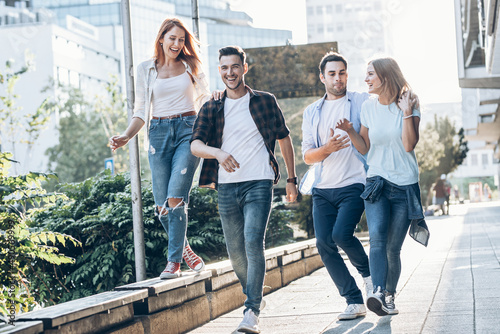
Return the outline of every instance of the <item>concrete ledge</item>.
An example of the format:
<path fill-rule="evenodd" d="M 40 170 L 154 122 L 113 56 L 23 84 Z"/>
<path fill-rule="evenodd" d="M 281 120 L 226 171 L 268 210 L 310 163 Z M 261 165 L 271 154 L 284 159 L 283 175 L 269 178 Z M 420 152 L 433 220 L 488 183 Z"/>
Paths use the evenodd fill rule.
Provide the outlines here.
<path fill-rule="evenodd" d="M 15 321 L 13 326 L 5 323 L 0 324 L 0 334 L 38 334 L 43 332 L 43 321 L 27 321 L 19 322 Z"/>
<path fill-rule="evenodd" d="M 214 319 L 218 317 L 223 314 L 242 306 L 246 298 L 242 291 L 242 288 L 238 281 L 238 283 L 232 285 L 216 291 L 211 292 L 207 292 L 207 299 L 210 305 L 210 318 Z"/>
<path fill-rule="evenodd" d="M 43 333 L 86 333 L 131 334 L 183 333 L 242 306 L 246 298 L 229 260 L 206 265 L 206 270 L 200 273 L 190 272 L 183 272 L 183 276 L 175 279 L 163 280 L 156 278 L 118 287 L 113 291 L 53 306 L 34 312 L 24 314 L 18 318 L 22 323 L 34 325 L 33 330 L 23 332 L 20 327 L 6 333 L 38 334 L 45 330 Z M 294 280 L 306 275 L 323 266 L 316 247 L 316 239 L 301 242 L 265 250 L 266 272 L 263 294 L 268 294 L 279 289 Z M 40 321 L 32 323 L 35 319 Z"/>
<path fill-rule="evenodd" d="M 205 296 L 185 303 L 175 308 L 169 309 L 152 314 L 138 317 L 138 319 L 142 322 L 144 329 L 144 333 L 151 334 L 163 334 L 167 333 L 172 334 L 176 334 L 183 333 L 189 330 L 197 327 L 211 320 L 208 301 Z"/>

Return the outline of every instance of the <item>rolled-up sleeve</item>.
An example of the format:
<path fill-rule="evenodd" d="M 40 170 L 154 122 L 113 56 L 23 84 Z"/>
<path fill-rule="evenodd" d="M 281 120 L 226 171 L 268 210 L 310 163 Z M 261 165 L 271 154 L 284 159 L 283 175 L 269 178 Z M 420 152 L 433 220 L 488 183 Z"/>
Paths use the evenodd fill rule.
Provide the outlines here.
<path fill-rule="evenodd" d="M 145 80 L 145 68 L 142 64 L 137 67 L 136 82 L 135 101 L 133 117 L 141 118 L 146 123 L 145 106 L 145 91 L 146 87 Z"/>
<path fill-rule="evenodd" d="M 313 148 L 316 148 L 316 146 L 312 131 L 311 124 L 312 120 L 311 119 L 311 107 L 308 107 L 304 112 L 302 126 L 302 152 L 303 158 L 307 151 Z"/>
<path fill-rule="evenodd" d="M 193 128 L 193 132 L 190 141 L 191 143 L 195 140 L 199 140 L 203 142 L 203 143 L 207 143 L 209 140 L 210 121 L 209 114 L 209 108 L 206 106 L 211 102 L 208 102 L 203 105 L 198 114 L 195 122 Z"/>
<path fill-rule="evenodd" d="M 276 140 L 280 140 L 286 137 L 290 134 L 290 132 L 286 124 L 286 122 L 282 111 L 277 101 L 275 96 L 273 94 L 273 97 L 275 105 L 275 128 Z"/>

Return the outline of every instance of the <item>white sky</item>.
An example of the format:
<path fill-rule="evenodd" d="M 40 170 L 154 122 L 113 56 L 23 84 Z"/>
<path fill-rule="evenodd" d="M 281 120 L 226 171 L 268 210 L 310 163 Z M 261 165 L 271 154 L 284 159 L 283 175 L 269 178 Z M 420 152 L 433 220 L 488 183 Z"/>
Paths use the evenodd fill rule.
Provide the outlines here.
<path fill-rule="evenodd" d="M 389 0 L 390 12 L 386 20 L 389 27 L 389 36 L 392 40 L 392 51 L 389 55 L 396 59 L 410 84 L 419 96 L 423 104 L 433 103 L 456 102 L 461 101 L 456 60 L 456 46 L 454 4 L 454 0 Z M 246 12 L 253 18 L 255 27 L 292 30 L 294 44 L 307 44 L 306 11 L 305 0 L 233 0 L 232 9 Z"/>

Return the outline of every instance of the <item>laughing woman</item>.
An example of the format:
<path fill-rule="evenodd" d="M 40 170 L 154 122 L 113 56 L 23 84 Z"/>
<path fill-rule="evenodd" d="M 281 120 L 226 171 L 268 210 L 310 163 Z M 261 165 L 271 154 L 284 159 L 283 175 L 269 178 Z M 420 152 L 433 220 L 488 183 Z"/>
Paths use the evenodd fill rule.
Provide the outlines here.
<path fill-rule="evenodd" d="M 366 154 L 368 167 L 366 187 L 362 197 L 365 201 L 365 207 L 370 239 L 370 255 L 369 259 L 374 291 L 367 299 L 367 307 L 380 316 L 398 314 L 394 301 L 397 285 L 401 271 L 401 263 L 400 254 L 403 243 L 411 223 L 423 218 L 420 196 L 418 166 L 414 150 L 419 138 L 420 113 L 418 109 L 418 99 L 412 92 L 399 67 L 393 58 L 379 58 L 369 62 L 365 81 L 368 85 L 368 93 L 379 95 L 364 102 L 361 113 L 361 129 L 359 135 L 352 129 L 352 125 L 347 121 L 342 121 L 336 126 L 348 133 L 353 144 L 360 153 Z"/>
<path fill-rule="evenodd" d="M 157 212 L 160 221 L 168 235 L 168 262 L 165 269 L 160 275 L 161 279 L 181 277 L 180 265 L 183 259 L 192 270 L 201 271 L 205 266 L 203 260 L 192 251 L 187 241 L 187 208 L 192 180 L 200 159 L 191 154 L 189 141 L 197 112 L 205 100 L 210 97 L 201 67 L 201 61 L 197 51 L 199 43 L 180 20 L 168 17 L 162 24 L 156 38 L 153 58 L 140 64 L 137 70 L 135 105 L 134 114 L 131 122 L 124 133 L 110 138 L 110 147 L 114 150 L 127 144 L 146 123 L 145 147 L 148 151 L 149 162 L 152 175 L 153 193 Z"/>

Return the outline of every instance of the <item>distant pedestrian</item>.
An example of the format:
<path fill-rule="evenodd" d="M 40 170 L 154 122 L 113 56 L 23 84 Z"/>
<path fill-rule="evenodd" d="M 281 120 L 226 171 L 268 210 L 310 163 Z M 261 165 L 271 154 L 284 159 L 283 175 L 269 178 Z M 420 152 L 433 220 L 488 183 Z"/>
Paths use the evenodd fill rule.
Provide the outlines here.
<path fill-rule="evenodd" d="M 418 166 L 414 150 L 419 138 L 420 113 L 417 107 L 418 99 L 412 92 L 399 67 L 393 58 L 377 58 L 368 63 L 367 74 L 365 80 L 368 86 L 368 93 L 377 94 L 379 98 L 372 98 L 364 102 L 361 113 L 361 128 L 359 134 L 348 126 L 348 121 L 341 122 L 339 127 L 347 131 L 351 140 L 360 153 L 366 154 L 368 169 L 366 186 L 362 196 L 365 200 L 365 208 L 370 237 L 370 270 L 373 282 L 374 290 L 367 300 L 367 305 L 370 310 L 381 316 L 398 314 L 395 304 L 396 290 L 401 271 L 400 251 L 411 223 L 411 225 L 420 231 L 419 227 L 426 229 L 420 197 Z M 422 233 L 426 237 L 423 243 L 427 244 L 428 233 Z"/>
<path fill-rule="evenodd" d="M 191 143 L 191 149 L 194 155 L 204 158 L 199 183 L 200 187 L 208 187 L 218 190 L 218 205 L 229 258 L 246 296 L 243 321 L 238 326 L 238 332 L 259 333 L 259 322 L 266 266 L 264 253 L 266 228 L 269 220 L 273 196 L 273 184 L 277 183 L 280 177 L 279 168 L 274 152 L 277 139 L 285 163 L 288 176 L 286 187 L 286 199 L 291 202 L 295 201 L 297 196 L 297 179 L 295 172 L 294 151 L 288 129 L 282 112 L 275 97 L 270 93 L 253 90 L 245 84 L 244 77 L 248 70 L 245 53 L 239 46 L 230 46 L 219 49 L 219 71 L 226 88 L 221 100 L 207 102 L 201 109 L 195 123 Z"/>
<path fill-rule="evenodd" d="M 325 86 L 326 94 L 319 100 L 308 106 L 304 112 L 302 129 L 303 133 L 302 151 L 305 163 L 316 164 L 309 173 L 315 173 L 315 169 L 319 167 L 318 177 L 315 181 L 312 189 L 313 211 L 313 219 L 318 251 L 327 269 L 341 296 L 345 298 L 347 305 L 346 310 L 338 315 L 339 320 L 348 320 L 367 315 L 362 294 L 339 252 L 339 246 L 346 253 L 352 263 L 363 278 L 368 292 L 373 289 L 371 280 L 368 256 L 354 232 L 364 210 L 364 204 L 361 197 L 366 179 L 365 158 L 352 146 L 345 131 L 334 128 L 338 121 L 345 118 L 349 120 L 352 131 L 359 131 L 361 125 L 360 120 L 361 106 L 370 94 L 347 91 L 348 72 L 346 59 L 338 53 L 329 52 L 321 60 L 319 67 L 320 79 Z"/>
<path fill-rule="evenodd" d="M 441 209 L 442 215 L 446 215 L 447 214 L 446 207 L 446 196 L 447 192 L 445 184 L 445 176 L 443 173 L 440 178 L 436 180 L 435 187 L 434 185 L 433 189 L 435 192 L 435 204 Z"/>

